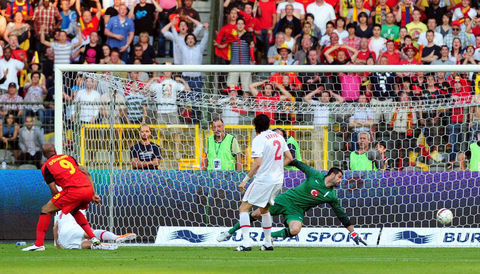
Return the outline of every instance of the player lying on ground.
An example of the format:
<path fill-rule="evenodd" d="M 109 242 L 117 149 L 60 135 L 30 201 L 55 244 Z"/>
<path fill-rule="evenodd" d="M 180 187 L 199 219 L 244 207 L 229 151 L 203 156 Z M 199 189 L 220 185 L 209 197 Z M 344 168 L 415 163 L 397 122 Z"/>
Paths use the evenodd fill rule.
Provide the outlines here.
<path fill-rule="evenodd" d="M 290 189 L 276 197 L 273 204 L 269 209 L 271 216 L 282 215 L 288 227 L 271 233 L 272 238 L 281 237 L 283 238 L 295 236 L 300 232 L 305 212 L 318 205 L 325 203 L 329 204 L 343 225 L 347 228 L 356 244 L 361 243 L 366 246 L 366 242 L 354 231 L 354 228 L 344 210 L 340 204 L 334 187 L 339 186 L 342 180 L 343 174 L 342 170 L 334 167 L 329 170 L 326 177 L 320 172 L 297 160 L 293 160 L 290 165 L 294 166 L 306 174 L 306 180 L 301 184 L 293 189 Z M 240 223 L 236 223 L 230 230 L 223 232 L 217 237 L 217 241 L 221 242 L 226 240 L 233 235 L 234 232 L 240 229 Z M 251 214 L 251 220 L 259 219 L 261 216 L 260 210 L 258 209 Z"/>
<path fill-rule="evenodd" d="M 102 243 L 99 245 L 95 246 L 81 227 L 77 223 L 71 214 L 66 214 L 60 213 L 53 228 L 54 238 L 57 248 L 64 249 L 98 249 L 115 250 L 119 247 L 115 244 Z M 93 230 L 93 232 L 98 239 L 102 241 L 115 241 L 115 243 L 121 243 L 126 241 L 135 239 L 137 234 L 129 233 L 119 236 L 107 230 Z M 83 210 L 78 212 L 84 214 Z"/>
<path fill-rule="evenodd" d="M 79 209 L 87 209 L 90 202 L 92 201 L 96 204 L 100 204 L 100 197 L 95 194 L 92 177 L 87 170 L 79 166 L 74 158 L 68 155 L 57 155 L 54 145 L 47 144 L 42 146 L 43 154 L 47 159 L 41 169 L 43 176 L 51 191 L 52 197 L 50 201 L 42 207 L 36 231 L 36 242 L 31 246 L 22 249 L 22 251 L 45 251 L 44 242 L 45 234 L 50 223 L 52 214 L 60 210 L 65 214 L 71 213 L 76 222 L 80 225 L 94 245 L 99 245 L 100 241 L 95 236 L 84 214 L 80 213 Z M 58 191 L 57 186 L 62 188 L 61 192 Z"/>

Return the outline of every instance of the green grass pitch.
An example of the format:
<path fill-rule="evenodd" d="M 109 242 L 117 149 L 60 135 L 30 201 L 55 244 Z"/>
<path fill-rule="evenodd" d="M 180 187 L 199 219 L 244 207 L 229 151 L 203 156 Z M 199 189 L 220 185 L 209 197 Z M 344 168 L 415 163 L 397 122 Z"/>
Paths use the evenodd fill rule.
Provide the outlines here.
<path fill-rule="evenodd" d="M 234 252 L 232 248 L 172 247 L 120 247 L 115 251 L 91 250 L 58 250 L 51 244 L 46 245 L 47 250 L 43 252 L 21 252 L 21 248 L 11 244 L 0 244 L 0 273 L 157 273 L 290 273 L 480 273 L 480 262 L 479 249 L 475 248 L 355 248 L 294 248 L 278 247 L 272 252 L 261 252 L 256 248 L 251 252 Z"/>

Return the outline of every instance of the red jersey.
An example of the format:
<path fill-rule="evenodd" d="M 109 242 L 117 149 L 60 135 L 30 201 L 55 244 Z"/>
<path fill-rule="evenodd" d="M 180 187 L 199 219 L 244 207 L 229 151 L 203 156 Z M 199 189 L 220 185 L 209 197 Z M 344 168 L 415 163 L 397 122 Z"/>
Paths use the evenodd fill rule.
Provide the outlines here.
<path fill-rule="evenodd" d="M 72 187 L 81 187 L 92 186 L 86 174 L 81 171 L 76 161 L 72 156 L 59 154 L 61 155 L 55 155 L 49 158 L 41 168 L 42 174 L 47 184 L 54 182 L 59 186 L 63 188 Z"/>
<path fill-rule="evenodd" d="M 81 22 L 82 26 L 83 25 L 82 29 L 82 33 L 86 39 L 93 31 L 98 31 L 99 24 L 99 20 L 96 15 L 92 15 L 92 20 L 88 23 L 86 24 L 84 23 L 82 18 L 80 18 Z"/>
<path fill-rule="evenodd" d="M 259 1 L 258 4 L 259 4 L 259 8 L 262 12 L 262 16 L 258 17 L 261 29 L 269 29 L 273 27 L 273 15 L 276 14 L 276 6 L 275 1 L 266 1 L 268 2 Z"/>
<path fill-rule="evenodd" d="M 268 116 L 270 119 L 271 124 L 275 123 L 274 117 L 275 119 L 276 106 L 276 102 L 280 101 L 280 96 L 268 97 L 266 97 L 259 92 L 256 97 L 257 106 L 257 110 L 255 114 L 257 116 L 260 114 L 264 114 Z"/>
<path fill-rule="evenodd" d="M 229 44 L 236 40 L 236 38 L 234 34 L 236 31 L 236 24 L 227 24 L 222 27 L 219 31 L 215 40 L 219 44 Z M 230 44 L 226 47 L 221 49 L 222 48 L 215 47 L 215 54 L 219 57 L 225 60 L 230 61 L 231 58 L 230 53 Z"/>

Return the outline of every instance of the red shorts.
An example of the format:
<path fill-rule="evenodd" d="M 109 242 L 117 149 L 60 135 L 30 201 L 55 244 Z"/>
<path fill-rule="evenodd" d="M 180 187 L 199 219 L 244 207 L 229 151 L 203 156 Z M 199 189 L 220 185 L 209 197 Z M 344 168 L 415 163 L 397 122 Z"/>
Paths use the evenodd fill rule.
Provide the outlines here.
<path fill-rule="evenodd" d="M 94 192 L 93 187 L 90 186 L 86 187 L 69 187 L 64 189 L 59 193 L 52 197 L 51 202 L 56 206 L 61 209 L 64 214 L 68 214 L 75 209 L 88 209 L 88 205 L 92 200 L 93 194 L 94 196 Z"/>

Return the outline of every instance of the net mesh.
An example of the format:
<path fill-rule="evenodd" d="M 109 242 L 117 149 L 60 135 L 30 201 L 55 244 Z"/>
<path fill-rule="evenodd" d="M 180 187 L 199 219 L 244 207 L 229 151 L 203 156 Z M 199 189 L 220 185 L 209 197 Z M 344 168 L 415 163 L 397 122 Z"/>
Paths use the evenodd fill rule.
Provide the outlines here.
<path fill-rule="evenodd" d="M 338 190 L 339 199 L 355 225 L 366 227 L 434 227 L 439 225 L 435 220 L 435 211 L 443 207 L 451 208 L 455 216 L 453 226 L 476 227 L 480 222 L 478 212 L 480 182 L 476 178 L 475 167 L 468 161 L 470 144 L 476 142 L 480 116 L 478 107 L 476 73 L 408 73 L 333 73 L 253 73 L 233 75 L 216 72 L 203 72 L 200 77 L 190 73 L 132 72 L 78 72 L 63 72 L 63 152 L 72 155 L 93 173 L 97 189 L 104 201 L 102 206 L 93 206 L 89 215 L 93 225 L 106 227 L 117 233 L 137 232 L 140 242 L 153 242 L 159 226 L 232 226 L 238 219 L 237 210 L 241 196 L 236 187 L 250 167 L 251 140 L 255 135 L 251 122 L 257 113 L 265 113 L 273 119 L 272 127 L 282 128 L 299 143 L 302 160 L 316 169 L 325 170 L 334 166 L 346 170 L 345 181 Z M 225 124 L 225 131 L 235 136 L 240 148 L 243 172 L 201 170 L 209 165 L 205 159 L 211 122 L 216 117 L 221 117 Z M 134 158 L 141 159 L 146 155 L 132 151 L 144 136 L 139 132 L 142 124 L 149 125 L 150 135 L 145 138 L 160 148 L 159 162 L 139 168 Z M 307 226 L 341 226 L 328 205 L 322 205 L 308 212 L 303 222 Z M 299 171 L 286 171 L 285 189 L 297 186 L 306 178 Z M 360 165 L 352 158 L 365 152 L 370 165 Z M 276 216 L 274 222 L 279 226 L 282 220 Z"/>

